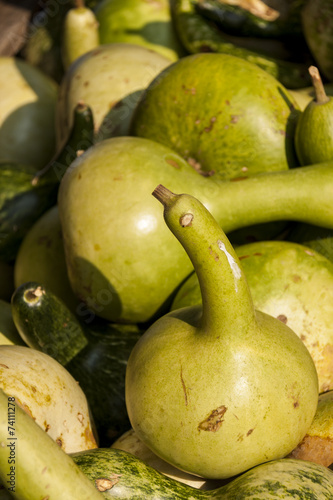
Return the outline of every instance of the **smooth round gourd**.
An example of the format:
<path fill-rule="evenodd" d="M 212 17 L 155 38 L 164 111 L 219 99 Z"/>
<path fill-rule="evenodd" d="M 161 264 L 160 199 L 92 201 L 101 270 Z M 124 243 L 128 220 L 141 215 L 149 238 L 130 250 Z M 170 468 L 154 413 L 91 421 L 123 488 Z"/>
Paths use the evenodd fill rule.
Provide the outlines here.
<path fill-rule="evenodd" d="M 68 276 L 65 258 L 63 236 L 59 216 L 58 206 L 56 205 L 43 214 L 30 229 L 21 244 L 14 264 L 14 278 L 15 288 L 27 282 L 34 281 L 42 284 L 48 288 L 59 298 L 73 311 L 78 306 L 78 301 L 71 288 Z"/>
<path fill-rule="evenodd" d="M 73 111 L 78 102 L 82 101 L 92 109 L 95 128 L 95 140 L 98 141 L 114 135 L 127 135 L 131 118 L 140 96 L 144 89 L 160 71 L 171 64 L 170 60 L 152 50 L 132 44 L 118 43 L 111 43 L 102 45 L 78 58 L 68 70 L 60 85 L 56 114 L 57 145 L 66 139 L 73 121 Z"/>
<path fill-rule="evenodd" d="M 319 392 L 327 391 L 333 389 L 333 379 L 331 366 L 333 361 L 332 349 L 333 343 L 333 313 L 331 305 L 333 300 L 333 263 L 324 256 L 312 249 L 300 244 L 284 241 L 252 242 L 235 248 L 248 282 L 256 309 L 271 315 L 288 325 L 302 340 L 309 351 L 316 366 L 319 380 Z M 171 310 L 201 304 L 201 294 L 197 274 L 192 274 L 179 289 L 172 303 Z"/>
<path fill-rule="evenodd" d="M 18 58 L 1 56 L 0 61 L 0 161 L 7 161 L 32 165 L 38 169 L 46 165 L 53 156 L 55 151 L 55 111 L 58 92 L 58 85 L 40 70 Z"/>
<path fill-rule="evenodd" d="M 164 70 L 146 89 L 135 111 L 131 127 L 131 134 L 159 142 L 173 149 L 190 163 L 192 167 L 204 175 L 218 175 L 224 179 L 235 178 L 243 178 L 262 171 L 280 171 L 296 165 L 297 161 L 294 150 L 294 134 L 297 116 L 297 106 L 293 98 L 280 82 L 256 65 L 237 57 L 220 53 L 202 53 L 184 57 Z"/>
<path fill-rule="evenodd" d="M 99 23 L 99 32 L 101 43 L 128 43 L 142 46 L 159 53 L 173 62 L 179 58 L 184 52 L 176 34 L 174 29 L 170 11 L 170 6 L 168 0 L 156 0 L 153 2 L 149 2 L 138 0 L 101 0 L 95 8 L 96 17 Z"/>

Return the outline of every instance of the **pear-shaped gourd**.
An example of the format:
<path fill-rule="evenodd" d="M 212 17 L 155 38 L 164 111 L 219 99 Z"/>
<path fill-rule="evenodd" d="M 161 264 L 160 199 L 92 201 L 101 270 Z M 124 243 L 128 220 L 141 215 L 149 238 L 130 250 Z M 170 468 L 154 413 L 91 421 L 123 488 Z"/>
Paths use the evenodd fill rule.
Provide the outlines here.
<path fill-rule="evenodd" d="M 94 120 L 96 141 L 115 135 L 127 135 L 131 118 L 140 96 L 145 88 L 161 70 L 171 64 L 169 59 L 149 49 L 131 44 L 119 43 L 110 43 L 101 45 L 78 58 L 67 71 L 60 85 L 56 114 L 56 126 L 57 144 L 61 144 L 70 129 L 73 119 L 73 110 L 78 102 L 82 101 L 92 108 Z"/>
<path fill-rule="evenodd" d="M 24 410 L 62 449 L 68 453 L 98 447 L 93 432 L 93 428 L 85 395 L 75 380 L 63 366 L 48 355 L 28 347 L 15 345 L 0 345 L 0 386 L 3 391 L 15 398 L 16 401 Z"/>
<path fill-rule="evenodd" d="M 132 351 L 128 362 L 126 374 L 126 405 L 132 426 L 141 440 L 159 456 L 182 470 L 204 477 L 220 479 L 230 477 L 266 461 L 280 458 L 291 452 L 305 435 L 315 414 L 318 397 L 318 382 L 316 370 L 310 354 L 296 334 L 284 324 L 275 318 L 255 310 L 248 286 L 238 258 L 224 233 L 208 210 L 194 196 L 174 194 L 161 185 L 152 193 L 163 204 L 166 224 L 188 253 L 200 280 L 203 306 L 182 309 L 161 317 L 145 332 Z"/>
<path fill-rule="evenodd" d="M 207 177 L 201 175 L 171 149 L 150 140 L 134 137 L 119 137 L 105 140 L 95 145 L 74 161 L 61 182 L 58 199 L 59 212 L 64 240 L 66 261 L 70 282 L 75 294 L 100 316 L 114 322 L 141 323 L 149 321 L 169 308 L 175 290 L 193 269 L 186 253 L 178 244 L 164 225 L 159 224 L 159 208 L 150 194 L 158 183 L 163 183 L 176 192 L 187 192 L 199 198 L 213 214 L 226 233 L 252 224 L 277 220 L 300 220 L 333 228 L 332 189 L 332 162 L 260 175 L 236 182 L 218 182 L 217 176 Z"/>
<path fill-rule="evenodd" d="M 333 390 L 320 394 L 318 400 L 318 405 L 316 413 L 309 429 L 301 442 L 292 452 L 289 456 L 292 458 L 306 460 L 321 464 L 326 467 L 329 467 L 333 462 Z"/>
<path fill-rule="evenodd" d="M 295 135 L 295 146 L 298 158 L 302 165 L 307 165 L 327 161 L 333 159 L 333 99 L 326 94 L 318 69 L 314 66 L 310 66 L 309 71 L 311 75 L 315 92 L 315 97 L 306 107 L 300 116 L 297 123 Z"/>
<path fill-rule="evenodd" d="M 327 391 L 333 389 L 333 375 L 332 371 L 333 357 L 333 311 L 331 306 L 333 299 L 333 263 L 324 256 L 312 249 L 300 244 L 284 241 L 262 241 L 239 246 L 235 250 L 241 262 L 251 293 L 256 309 L 271 315 L 286 323 L 302 340 L 312 356 L 317 370 L 319 382 L 319 392 Z M 201 304 L 201 294 L 197 276 L 194 272 L 180 287 L 172 303 L 171 310 L 183 307 Z"/>
<path fill-rule="evenodd" d="M 74 5 L 66 14 L 63 22 L 62 45 L 62 58 L 65 71 L 80 56 L 96 48 L 99 44 L 98 22 L 92 10 L 85 6 L 84 0 L 75 0 Z"/>
<path fill-rule="evenodd" d="M 17 57 L 4 57 L 0 58 L 0 161 L 8 161 L 28 164 L 33 166 L 37 169 L 44 167 L 54 154 L 55 150 L 55 125 L 54 125 L 58 86 L 54 80 L 27 62 Z"/>
<path fill-rule="evenodd" d="M 10 496 L 0 496 L 5 499 L 14 498 L 18 500 L 47 499 L 67 500 L 76 498 L 82 500 L 99 500 L 103 498 L 86 476 L 75 464 L 69 455 L 54 442 L 50 437 L 20 406 L 15 397 L 11 393 L 6 393 L 0 389 L 0 480 Z"/>

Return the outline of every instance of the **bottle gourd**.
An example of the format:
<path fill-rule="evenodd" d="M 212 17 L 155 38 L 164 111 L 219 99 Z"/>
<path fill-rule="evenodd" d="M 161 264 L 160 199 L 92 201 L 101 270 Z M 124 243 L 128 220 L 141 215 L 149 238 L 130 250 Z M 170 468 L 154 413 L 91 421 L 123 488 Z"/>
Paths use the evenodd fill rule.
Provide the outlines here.
<path fill-rule="evenodd" d="M 161 458 L 183 470 L 205 478 L 221 479 L 233 476 L 261 463 L 283 457 L 294 449 L 306 433 L 316 412 L 318 397 L 318 381 L 315 367 L 308 351 L 295 333 L 279 320 L 255 310 L 246 280 L 236 253 L 221 228 L 210 213 L 198 199 L 188 195 L 177 195 L 160 185 L 152 193 L 163 204 L 166 224 L 187 252 L 198 275 L 202 296 L 202 307 L 190 307 L 169 313 L 159 318 L 141 337 L 131 353 L 127 366 L 125 388 L 128 414 L 132 425 L 139 438 Z"/>

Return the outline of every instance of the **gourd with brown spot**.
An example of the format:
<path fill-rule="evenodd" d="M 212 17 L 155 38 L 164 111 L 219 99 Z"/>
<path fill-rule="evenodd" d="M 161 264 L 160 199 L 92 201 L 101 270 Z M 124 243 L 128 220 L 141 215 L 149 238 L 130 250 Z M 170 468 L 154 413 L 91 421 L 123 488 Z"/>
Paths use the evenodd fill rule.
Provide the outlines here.
<path fill-rule="evenodd" d="M 255 310 L 245 277 L 236 254 L 221 228 L 206 208 L 194 196 L 173 194 L 163 186 L 158 186 L 152 194 L 163 204 L 166 224 L 187 252 L 199 277 L 202 296 L 202 307 L 191 307 L 172 312 L 160 318 L 145 332 L 131 352 L 126 371 L 126 404 L 132 427 L 142 441 L 156 454 L 173 465 L 187 472 L 207 478 L 218 479 L 228 478 L 266 461 L 282 457 L 291 452 L 307 432 L 316 411 L 318 398 L 318 382 L 316 370 L 310 354 L 298 336 L 287 326 L 275 318 Z"/>
<path fill-rule="evenodd" d="M 272 76 L 254 64 L 231 55 L 218 53 L 203 53 L 184 57 L 166 69 L 154 79 L 144 92 L 135 110 L 131 127 L 132 134 L 159 142 L 171 148 L 183 157 L 196 169 L 204 175 L 214 175 L 223 179 L 244 178 L 263 171 L 279 171 L 298 165 L 294 149 L 294 135 L 298 112 L 296 103 L 285 87 Z"/>

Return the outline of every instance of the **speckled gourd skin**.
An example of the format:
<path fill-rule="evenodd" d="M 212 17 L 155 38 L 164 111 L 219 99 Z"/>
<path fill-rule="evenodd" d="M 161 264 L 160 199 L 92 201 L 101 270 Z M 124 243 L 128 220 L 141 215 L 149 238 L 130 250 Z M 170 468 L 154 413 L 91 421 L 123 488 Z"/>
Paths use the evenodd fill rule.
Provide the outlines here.
<path fill-rule="evenodd" d="M 333 475 L 330 470 L 317 464 L 301 460 L 283 459 L 260 465 L 234 479 L 226 485 L 207 491 L 199 490 L 166 477 L 136 457 L 121 450 L 100 448 L 95 450 L 70 455 L 76 464 L 89 478 L 94 483 L 103 488 L 102 495 L 105 499 L 120 498 L 124 500 L 142 499 L 155 500 L 227 500 L 234 498 L 240 500 L 280 500 L 288 498 L 294 498 L 295 492 L 302 498 L 320 498 L 324 500 L 331 500 L 333 488 Z"/>
<path fill-rule="evenodd" d="M 28 347 L 16 345 L 0 345 L 0 387 L 7 394 L 16 398 L 17 402 L 31 418 L 67 453 L 98 447 L 93 433 L 93 427 L 86 398 L 76 381 L 63 366 L 48 355 Z"/>
<path fill-rule="evenodd" d="M 128 133 L 129 123 L 134 109 L 143 90 L 159 72 L 170 64 L 170 60 L 160 54 L 143 47 L 132 44 L 118 43 L 101 45 L 78 58 L 67 71 L 60 85 L 56 113 L 56 128 L 57 146 L 59 146 L 66 137 L 73 122 L 73 110 L 78 102 L 82 101 L 91 107 L 93 113 L 95 129 L 95 140 L 98 141 L 113 135 L 124 135 Z M 86 141 L 87 137 L 83 137 L 81 141 Z"/>
<path fill-rule="evenodd" d="M 218 53 L 203 53 L 184 57 L 167 68 L 155 78 L 145 91 L 135 111 L 131 127 L 131 134 L 154 140 L 172 148 L 197 168 L 207 173 L 215 173 L 223 179 L 245 177 L 263 171 L 273 171 L 286 169 L 297 164 L 293 142 L 294 132 L 297 116 L 296 103 L 285 87 L 272 76 L 254 64 L 231 55 Z"/>
<path fill-rule="evenodd" d="M 233 476 L 263 462 L 283 457 L 299 443 L 310 425 L 317 407 L 318 385 L 316 369 L 308 351 L 296 334 L 280 321 L 255 310 L 245 277 L 233 248 L 210 213 L 193 197 L 172 195 L 166 200 L 161 198 L 165 208 L 166 224 L 186 250 L 200 278 L 203 307 L 187 308 L 172 312 L 158 319 L 139 340 L 129 358 L 126 374 L 126 404 L 132 426 L 140 439 L 160 457 L 183 470 L 206 478 L 221 479 Z"/>

